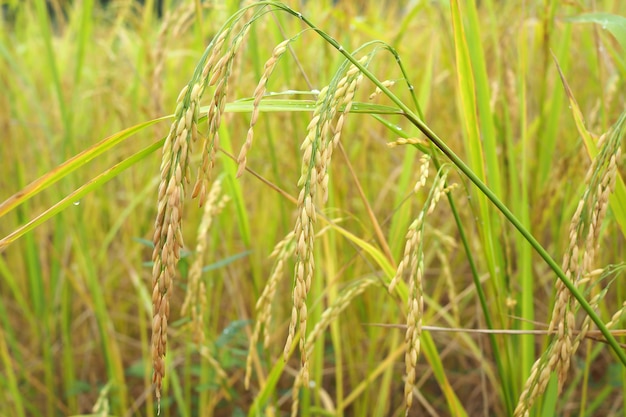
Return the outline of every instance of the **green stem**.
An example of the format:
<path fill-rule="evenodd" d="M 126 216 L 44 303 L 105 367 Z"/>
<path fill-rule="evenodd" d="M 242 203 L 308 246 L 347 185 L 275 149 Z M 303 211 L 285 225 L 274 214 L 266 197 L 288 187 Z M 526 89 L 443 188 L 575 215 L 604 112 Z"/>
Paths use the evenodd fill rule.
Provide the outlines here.
<path fill-rule="evenodd" d="M 488 329 L 495 329 L 488 309 L 487 298 L 481 284 L 477 268 L 472 256 L 472 252 L 464 230 L 460 216 L 457 210 L 451 193 L 446 193 L 451 210 L 459 232 L 459 236 L 465 251 L 473 277 L 474 284 L 485 319 Z M 507 412 L 507 415 L 513 415 L 513 394 L 510 389 L 510 384 L 501 383 L 501 387 Z M 502 355 L 496 354 L 494 356 L 501 380 L 505 378 L 506 374 L 502 359 Z M 491 333 L 488 336 L 494 353 L 499 351 L 495 333 Z M 433 161 L 436 168 L 439 169 L 440 164 L 436 157 L 433 157 Z"/>
<path fill-rule="evenodd" d="M 274 6 L 287 12 L 297 17 L 310 27 L 339 52 L 369 79 L 404 112 L 405 117 L 415 126 L 457 166 L 479 189 L 498 209 L 531 245 L 544 260 L 573 295 L 601 332 L 624 366 L 626 366 L 626 353 L 621 348 L 619 344 L 587 301 L 572 282 L 566 276 L 556 262 L 514 215 L 500 200 L 449 147 L 416 115 L 395 95 L 376 78 L 374 74 L 361 64 L 334 39 L 317 27 L 303 15 L 282 4 L 269 2 Z M 396 56 L 397 61 L 401 59 Z"/>

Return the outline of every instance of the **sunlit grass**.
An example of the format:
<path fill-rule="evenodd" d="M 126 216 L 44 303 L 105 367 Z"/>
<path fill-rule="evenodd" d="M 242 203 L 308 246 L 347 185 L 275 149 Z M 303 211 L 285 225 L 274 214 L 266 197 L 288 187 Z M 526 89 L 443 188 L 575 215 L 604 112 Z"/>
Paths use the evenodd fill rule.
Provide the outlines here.
<path fill-rule="evenodd" d="M 0 147 L 0 324 L 0 415 L 35 416 L 80 415 L 156 415 L 157 409 L 152 382 L 152 254 L 162 147 L 182 88 L 199 80 L 202 52 L 222 29 L 238 28 L 259 12 L 232 65 L 212 179 L 219 178 L 229 202 L 215 216 L 207 237 L 199 307 L 204 339 L 197 339 L 192 317 L 180 315 L 203 211 L 187 196 L 183 213 L 183 246 L 171 292 L 166 368 L 160 411 L 162 415 L 288 415 L 297 398 L 297 415 L 403 415 L 410 396 L 410 415 L 513 415 L 534 362 L 562 338 L 532 333 L 547 329 L 555 302 L 555 282 L 574 282 L 577 331 L 585 319 L 582 297 L 597 310 L 596 320 L 622 329 L 624 219 L 623 156 L 610 163 L 609 143 L 623 143 L 624 104 L 623 5 L 618 1 L 596 1 L 594 9 L 555 2 L 415 2 L 402 7 L 381 2 L 290 2 L 295 12 L 268 1 L 238 14 L 238 2 L 166 2 L 164 18 L 132 1 L 114 2 L 105 8 L 93 2 L 53 2 L 52 13 L 44 0 L 6 3 L 0 23 L 0 115 L 5 139 Z M 283 356 L 293 299 L 295 256 L 285 256 L 263 337 L 249 345 L 260 310 L 255 306 L 272 273 L 275 259 L 268 256 L 303 214 L 297 204 L 301 186 L 302 148 L 319 90 L 328 85 L 331 97 L 353 63 L 363 75 L 329 165 L 328 202 L 315 199 L 315 268 L 306 300 L 309 386 L 298 385 L 301 362 L 298 326 L 285 363 Z M 624 415 L 626 380 L 623 352 L 602 328 L 579 346 L 560 395 L 555 372 L 529 415 Z M 612 170 L 616 166 L 616 189 L 599 221 L 595 255 L 584 271 L 593 283 L 580 282 L 560 259 L 572 250 L 571 224 L 580 198 L 605 201 L 586 186 Z M 236 159 L 250 125 L 255 89 L 276 44 L 295 37 L 269 77 L 243 176 Z M 405 386 L 406 317 L 418 317 L 424 325 L 460 329 L 455 332 L 420 329 L 414 378 Z M 199 137 L 190 160 L 192 182 L 201 163 L 201 143 L 210 130 L 205 117 L 216 88 L 208 86 L 200 102 Z M 581 215 L 580 246 L 593 218 L 591 207 Z M 433 210 L 427 210 L 439 183 L 447 191 Z M 406 253 L 408 230 L 419 232 L 418 246 Z M 402 264 L 405 271 L 393 292 L 387 288 Z M 603 158 L 590 178 L 585 176 L 593 158 Z M 428 174 L 423 171 L 423 154 L 432 158 Z M 494 330 L 488 334 L 464 333 L 461 329 Z M 227 375 L 223 379 L 212 365 L 215 359 Z M 406 305 L 423 299 L 424 311 Z M 334 122 L 348 104 L 340 104 Z M 251 387 L 243 388 L 247 370 Z"/>

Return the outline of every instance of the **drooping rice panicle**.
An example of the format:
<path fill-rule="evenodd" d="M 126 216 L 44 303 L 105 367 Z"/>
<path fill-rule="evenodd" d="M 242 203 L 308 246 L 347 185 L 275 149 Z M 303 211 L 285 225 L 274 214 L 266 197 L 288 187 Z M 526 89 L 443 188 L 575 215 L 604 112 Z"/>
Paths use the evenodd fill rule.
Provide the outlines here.
<path fill-rule="evenodd" d="M 180 250 L 183 246 L 182 229 L 182 214 L 185 191 L 185 185 L 188 181 L 188 174 L 190 154 L 190 146 L 197 134 L 197 114 L 201 88 L 199 84 L 194 84 L 191 88 L 185 87 L 179 96 L 175 120 L 164 143 L 161 167 L 161 180 L 158 189 L 158 205 L 153 242 L 154 246 L 153 256 L 152 291 L 153 316 L 152 329 L 152 357 L 154 370 L 153 377 L 157 399 L 160 400 L 162 380 L 165 374 L 164 357 L 166 353 L 168 320 L 169 314 L 169 301 L 178 261 L 180 257 Z"/>
<path fill-rule="evenodd" d="M 205 63 L 200 63 L 192 80 L 181 92 L 178 97 L 174 120 L 164 144 L 160 169 L 161 179 L 158 189 L 158 200 L 153 245 L 152 302 L 153 306 L 152 341 L 153 381 L 158 402 L 160 407 L 162 381 L 165 374 L 164 358 L 166 353 L 167 339 L 167 328 L 170 308 L 169 301 L 183 242 L 182 231 L 182 215 L 185 196 L 185 187 L 190 181 L 190 164 L 191 146 L 199 138 L 198 125 L 201 98 L 207 86 L 217 83 L 208 115 L 209 125 L 209 137 L 204 140 L 203 146 L 202 181 L 194 187 L 193 196 L 198 196 L 201 206 L 205 201 L 207 196 L 208 170 L 213 166 L 217 145 L 216 132 L 219 127 L 221 113 L 224 107 L 229 66 L 249 28 L 247 23 L 231 43 L 229 51 L 222 56 L 221 48 L 232 29 L 231 27 L 221 32 L 207 48 Z M 212 150 L 207 154 L 206 149 Z"/>
<path fill-rule="evenodd" d="M 347 308 L 354 299 L 360 295 L 367 289 L 372 286 L 380 284 L 380 280 L 375 278 L 366 278 L 361 280 L 356 284 L 343 291 L 337 298 L 322 314 L 319 321 L 315 325 L 308 337 L 305 345 L 308 355 L 312 354 L 314 343 L 331 323 Z M 292 417 L 298 416 L 299 396 L 299 390 L 302 385 L 302 376 L 299 372 L 292 391 Z"/>
<path fill-rule="evenodd" d="M 447 171 L 440 172 L 425 204 L 418 216 L 409 227 L 406 237 L 406 241 L 403 258 L 399 264 L 396 273 L 389 286 L 389 292 L 393 291 L 399 280 L 407 273 L 409 279 L 407 303 L 408 307 L 405 338 L 406 349 L 405 354 L 405 369 L 406 375 L 404 393 L 406 408 L 406 415 L 408 416 L 413 400 L 413 391 L 415 387 L 417 362 L 421 348 L 422 321 L 424 305 L 423 288 L 424 261 L 423 252 L 423 234 L 425 223 L 425 218 L 433 212 L 442 195 L 447 189 L 446 185 Z M 423 169 L 419 183 L 424 182 L 427 175 L 427 169 Z M 425 159 L 421 166 L 427 166 L 429 159 Z"/>
<path fill-rule="evenodd" d="M 297 185 L 301 187 L 298 199 L 298 215 L 294 229 L 296 245 L 295 283 L 293 293 L 293 305 L 288 335 L 284 351 L 285 358 L 287 358 L 297 327 L 300 332 L 299 348 L 301 355 L 301 369 L 302 381 L 306 385 L 309 379 L 307 353 L 305 348 L 308 311 L 306 301 L 315 267 L 313 252 L 316 216 L 315 202 L 317 187 L 321 187 L 322 194 L 321 199 L 325 202 L 327 198 L 328 180 L 328 166 L 331 160 L 333 148 L 338 144 L 345 119 L 351 108 L 357 88 L 363 77 L 357 67 L 351 65 L 345 76 L 336 83 L 322 89 L 318 97 L 313 117 L 307 128 L 307 134 L 301 146 L 303 152 L 300 178 Z M 342 109 L 335 125 L 331 122 Z M 360 62 L 365 64 L 366 56 Z"/>
<path fill-rule="evenodd" d="M 288 258 L 293 254 L 294 249 L 294 233 L 292 231 L 282 240 L 276 245 L 270 257 L 275 259 L 275 265 L 264 289 L 256 304 L 256 320 L 252 336 L 249 344 L 250 346 L 246 361 L 245 388 L 249 389 L 250 382 L 252 371 L 252 362 L 254 351 L 263 330 L 264 332 L 264 347 L 268 347 L 269 343 L 269 334 L 268 327 L 271 320 L 271 307 L 276 291 L 278 284 L 283 276 L 284 265 Z"/>
<path fill-rule="evenodd" d="M 606 214 L 609 196 L 614 188 L 617 168 L 616 163 L 621 154 L 620 144 L 625 120 L 623 116 L 613 128 L 609 137 L 603 135 L 606 139 L 599 141 L 601 148 L 587 172 L 585 180 L 586 188 L 570 222 L 568 251 L 564 254 L 562 266 L 566 276 L 581 289 L 587 288 L 591 285 L 594 274 L 589 274 L 592 270 L 599 241 L 599 228 Z M 572 357 L 589 329 L 591 324 L 588 317 L 584 319 L 579 334 L 575 336 L 577 304 L 567 287 L 559 280 L 556 284 L 556 300 L 549 325 L 549 331 L 556 331 L 556 335 L 549 347 L 535 363 L 528 378 L 515 410 L 515 417 L 524 417 L 530 415 L 530 410 L 538 397 L 545 391 L 551 372 L 557 372 L 559 392 L 566 379 Z M 600 292 L 591 302 L 592 307 L 597 307 L 604 293 Z"/>
<path fill-rule="evenodd" d="M 293 39 L 287 39 L 277 45 L 274 49 L 271 56 L 265 64 L 264 67 L 264 71 L 259 82 L 258 83 L 253 95 L 253 108 L 249 128 L 247 134 L 246 140 L 240 151 L 237 161 L 238 165 L 237 177 L 241 176 L 245 170 L 247 160 L 246 156 L 252 145 L 254 133 L 254 127 L 258 121 L 260 103 L 267 89 L 267 83 L 275 68 L 279 60 L 286 50 L 288 45 Z"/>
<path fill-rule="evenodd" d="M 187 290 L 185 295 L 185 299 L 181 308 L 181 316 L 190 315 L 192 331 L 196 343 L 201 344 L 205 342 L 205 337 L 202 316 L 203 309 L 202 304 L 206 297 L 206 293 L 202 291 L 201 278 L 207 247 L 208 232 L 213 222 L 214 217 L 222 211 L 229 199 L 227 196 L 221 196 L 222 188 L 220 179 L 213 183 L 206 202 L 203 208 L 203 216 L 199 227 L 194 261 L 193 261 L 189 270 Z"/>

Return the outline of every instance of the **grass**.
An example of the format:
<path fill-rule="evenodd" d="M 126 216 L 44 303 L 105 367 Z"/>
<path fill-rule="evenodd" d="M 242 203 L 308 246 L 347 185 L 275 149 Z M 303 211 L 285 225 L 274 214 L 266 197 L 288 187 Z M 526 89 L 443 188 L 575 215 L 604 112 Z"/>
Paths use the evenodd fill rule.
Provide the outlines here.
<path fill-rule="evenodd" d="M 377 2 L 312 2 L 287 6 L 271 1 L 251 3 L 239 10 L 238 2 L 164 2 L 165 16 L 157 18 L 152 2 L 74 2 L 6 2 L 0 22 L 1 115 L 5 139 L 1 147 L 0 206 L 0 415 L 33 416 L 132 415 L 456 415 L 626 415 L 626 364 L 624 326 L 623 253 L 626 212 L 621 147 L 624 136 L 624 5 L 612 0 L 584 3 L 461 1 L 383 5 Z"/>

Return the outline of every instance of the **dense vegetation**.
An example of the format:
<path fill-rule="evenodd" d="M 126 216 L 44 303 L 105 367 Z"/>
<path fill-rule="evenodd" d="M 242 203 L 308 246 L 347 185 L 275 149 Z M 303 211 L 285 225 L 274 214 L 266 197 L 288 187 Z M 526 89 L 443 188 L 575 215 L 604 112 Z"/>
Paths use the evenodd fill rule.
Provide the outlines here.
<path fill-rule="evenodd" d="M 0 120 L 3 134 L 0 159 L 0 416 L 143 416 L 278 415 L 331 416 L 454 415 L 618 416 L 626 413 L 625 301 L 624 268 L 626 217 L 623 146 L 626 115 L 626 4 L 619 0 L 577 1 L 311 1 L 307 2 L 169 1 L 92 1 L 0 1 Z"/>

